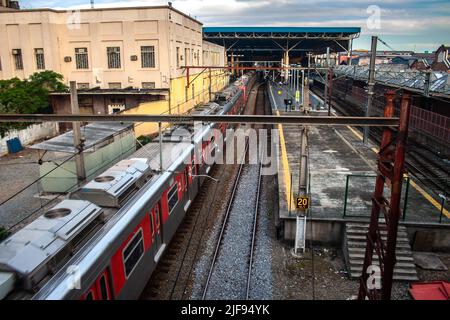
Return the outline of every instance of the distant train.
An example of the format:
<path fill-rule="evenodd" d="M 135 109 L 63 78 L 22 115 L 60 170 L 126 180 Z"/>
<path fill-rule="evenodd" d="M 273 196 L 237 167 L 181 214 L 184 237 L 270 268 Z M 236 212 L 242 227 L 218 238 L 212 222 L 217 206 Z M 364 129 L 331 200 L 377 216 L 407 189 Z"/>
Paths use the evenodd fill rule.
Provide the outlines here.
<path fill-rule="evenodd" d="M 135 299 L 139 297 L 163 253 L 197 194 L 211 166 L 205 163 L 204 159 L 196 159 L 194 143 L 202 147 L 200 158 L 217 148 L 213 138 L 205 141 L 205 137 L 211 134 L 213 128 L 225 132 L 227 124 L 214 124 L 205 125 L 200 132 L 194 132 L 189 126 L 176 126 L 163 133 L 162 155 L 157 140 L 146 145 L 126 160 L 121 161 L 71 194 L 64 200 L 0 244 L 0 299 L 73 299 L 90 300 Z M 256 76 L 253 72 L 243 76 L 216 96 L 216 101 L 194 109 L 193 114 L 238 114 L 242 112 Z M 174 132 L 179 127 L 189 130 L 191 137 L 181 136 L 174 142 Z M 162 161 L 162 172 L 160 168 L 160 158 Z"/>

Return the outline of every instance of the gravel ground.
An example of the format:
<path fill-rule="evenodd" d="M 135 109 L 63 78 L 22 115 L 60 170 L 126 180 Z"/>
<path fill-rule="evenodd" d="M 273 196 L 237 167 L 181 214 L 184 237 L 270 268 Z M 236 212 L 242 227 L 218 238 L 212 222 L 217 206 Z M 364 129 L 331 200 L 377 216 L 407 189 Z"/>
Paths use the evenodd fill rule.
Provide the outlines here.
<path fill-rule="evenodd" d="M 279 267 L 275 269 L 274 279 L 275 277 L 274 299 L 301 300 L 347 300 L 356 298 L 359 288 L 359 284 L 358 280 L 348 280 L 341 249 L 326 247 L 318 247 L 313 249 L 313 256 L 309 247 L 302 257 L 294 257 L 291 253 L 291 247 L 280 243 L 280 246 L 275 253 L 273 264 Z M 393 286 L 392 295 L 392 300 L 408 300 L 410 297 L 408 292 L 409 284 L 404 282 L 395 282 Z"/>
<path fill-rule="evenodd" d="M 257 165 L 245 165 L 243 170 L 229 216 L 227 226 L 210 281 L 206 298 L 209 299 L 245 299 L 249 255 L 253 223 L 254 205 L 256 197 L 256 185 L 258 180 L 259 168 Z"/>
<path fill-rule="evenodd" d="M 435 281 L 439 280 L 450 281 L 450 253 L 435 253 L 437 252 L 433 253 L 436 254 L 440 259 L 443 263 L 443 264 L 447 266 L 448 270 L 444 271 L 440 271 L 426 270 L 422 269 L 418 267 L 417 266 L 418 276 L 421 281 Z"/>
<path fill-rule="evenodd" d="M 272 252 L 273 230 L 271 227 L 271 217 L 273 212 L 269 199 L 268 195 L 270 187 L 270 180 L 274 179 L 271 177 L 263 176 L 262 180 L 259 213 L 256 239 L 254 256 L 254 260 L 252 268 L 249 298 L 256 300 L 269 300 L 273 298 L 272 288 L 273 284 L 273 272 L 271 263 L 272 257 Z"/>
<path fill-rule="evenodd" d="M 38 178 L 39 176 L 39 165 L 36 163 L 30 164 L 30 162 L 37 162 L 38 158 L 38 151 L 31 149 L 26 149 L 16 154 L 0 157 L 0 203 L 4 201 Z M 35 184 L 4 204 L 0 206 L 0 225 L 8 228 L 12 226 L 35 210 L 41 207 L 41 200 L 37 196 L 39 193 L 39 186 Z M 44 203 L 49 200 L 42 200 Z"/>

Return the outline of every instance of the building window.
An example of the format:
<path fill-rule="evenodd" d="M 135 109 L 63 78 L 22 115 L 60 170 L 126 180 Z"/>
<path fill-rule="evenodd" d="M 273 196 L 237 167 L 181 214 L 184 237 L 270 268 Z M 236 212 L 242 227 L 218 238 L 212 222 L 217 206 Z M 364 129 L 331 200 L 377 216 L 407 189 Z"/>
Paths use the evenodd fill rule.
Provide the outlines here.
<path fill-rule="evenodd" d="M 85 89 L 89 89 L 89 83 L 77 83 L 77 89 L 81 90 Z"/>
<path fill-rule="evenodd" d="M 131 273 L 135 268 L 141 257 L 143 256 L 144 251 L 143 234 L 141 228 L 134 236 L 127 246 L 123 252 L 123 258 L 125 270 L 125 276 L 128 278 Z"/>
<path fill-rule="evenodd" d="M 119 82 L 110 82 L 112 83 L 108 83 L 109 89 L 121 89 L 121 83 Z"/>
<path fill-rule="evenodd" d="M 178 202 L 178 185 L 176 182 L 171 188 L 168 193 L 168 201 L 169 213 L 170 215 Z"/>
<path fill-rule="evenodd" d="M 120 69 L 121 67 L 120 48 L 121 47 L 107 47 L 107 51 L 108 67 L 110 69 Z"/>
<path fill-rule="evenodd" d="M 155 89 L 156 85 L 155 87 L 155 82 L 142 82 L 142 88 L 145 89 Z"/>
<path fill-rule="evenodd" d="M 185 66 L 187 66 L 189 61 L 189 55 L 190 51 L 189 53 L 189 48 L 185 48 L 185 55 L 184 53 L 185 59 Z"/>
<path fill-rule="evenodd" d="M 44 70 L 45 68 L 44 51 L 42 48 L 39 48 L 35 49 L 36 69 L 39 70 Z"/>
<path fill-rule="evenodd" d="M 17 70 L 23 70 L 23 62 L 22 53 L 21 49 L 13 49 L 13 53 L 15 68 Z"/>
<path fill-rule="evenodd" d="M 201 51 L 197 50 L 197 65 L 200 65 L 200 52 Z"/>
<path fill-rule="evenodd" d="M 108 105 L 108 113 L 111 114 L 118 113 L 126 109 L 126 100 L 123 98 L 112 98 L 111 97 L 110 102 Z"/>
<path fill-rule="evenodd" d="M 155 47 L 153 46 L 141 46 L 141 64 L 142 68 L 155 68 Z"/>
<path fill-rule="evenodd" d="M 176 65 L 178 69 L 180 66 L 180 47 L 176 47 Z"/>
<path fill-rule="evenodd" d="M 76 65 L 76 69 L 89 69 L 88 57 L 88 53 L 87 48 L 75 48 L 75 55 Z"/>

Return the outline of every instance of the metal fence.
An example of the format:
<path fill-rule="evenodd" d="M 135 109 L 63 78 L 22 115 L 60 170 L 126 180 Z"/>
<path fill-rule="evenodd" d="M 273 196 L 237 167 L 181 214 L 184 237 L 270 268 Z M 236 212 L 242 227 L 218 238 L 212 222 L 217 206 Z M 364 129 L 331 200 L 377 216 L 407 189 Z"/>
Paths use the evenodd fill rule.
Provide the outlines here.
<path fill-rule="evenodd" d="M 450 219 L 448 215 L 449 208 L 449 201 L 447 193 L 440 194 L 433 197 L 428 193 L 428 197 L 434 198 L 434 204 L 424 197 L 424 192 L 427 192 L 409 177 L 405 175 L 403 183 L 401 202 L 402 215 L 401 220 L 411 222 L 449 223 Z M 366 218 L 370 217 L 372 205 L 371 200 L 373 190 L 365 190 L 361 188 L 367 180 L 374 183 L 376 175 L 365 175 L 351 174 L 346 176 L 346 182 L 344 196 L 342 218 Z M 389 202 L 389 189 L 385 188 L 385 197 Z"/>
<path fill-rule="evenodd" d="M 413 130 L 419 131 L 441 140 L 444 142 L 450 142 L 450 118 L 436 113 L 413 106 L 411 106 L 410 125 Z"/>

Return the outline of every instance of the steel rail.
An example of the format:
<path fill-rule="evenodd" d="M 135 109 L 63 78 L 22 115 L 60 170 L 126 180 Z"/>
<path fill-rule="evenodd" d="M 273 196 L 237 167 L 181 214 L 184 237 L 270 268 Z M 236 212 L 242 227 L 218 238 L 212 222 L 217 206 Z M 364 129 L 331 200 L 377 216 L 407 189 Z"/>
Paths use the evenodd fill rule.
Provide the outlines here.
<path fill-rule="evenodd" d="M 202 300 L 205 300 L 209 287 L 210 282 L 216 262 L 218 255 L 222 242 L 226 227 L 228 223 L 228 219 L 233 205 L 236 193 L 239 183 L 245 162 L 245 158 L 247 154 L 248 150 L 248 140 L 247 138 L 245 149 L 243 156 L 242 162 L 239 166 L 239 169 L 234 182 L 233 183 L 233 187 L 230 199 L 228 203 L 225 216 L 222 225 L 217 242 L 212 260 L 210 266 L 207 279 L 205 285 L 202 297 Z"/>
<path fill-rule="evenodd" d="M 254 217 L 253 223 L 252 238 L 250 250 L 249 266 L 247 278 L 246 293 L 246 300 L 250 300 L 250 288 L 252 269 L 253 264 L 256 239 L 257 228 L 259 211 L 259 205 L 261 189 L 262 177 L 262 169 L 264 161 L 262 161 L 263 154 L 261 151 L 261 155 L 259 169 L 257 186 L 256 195 Z M 264 148 L 261 149 L 264 150 Z"/>
<path fill-rule="evenodd" d="M 383 117 L 354 117 L 310 116 L 284 115 L 280 116 L 266 115 L 81 115 L 83 114 L 71 115 L 39 114 L 0 114 L 0 123 L 23 122 L 31 123 L 52 122 L 72 122 L 76 121 L 87 122 L 122 122 L 126 123 L 141 122 L 158 122 L 180 124 L 211 123 L 236 123 L 259 124 L 295 124 L 310 125 L 359 126 L 398 126 L 399 119 L 396 117 L 389 118 Z"/>

